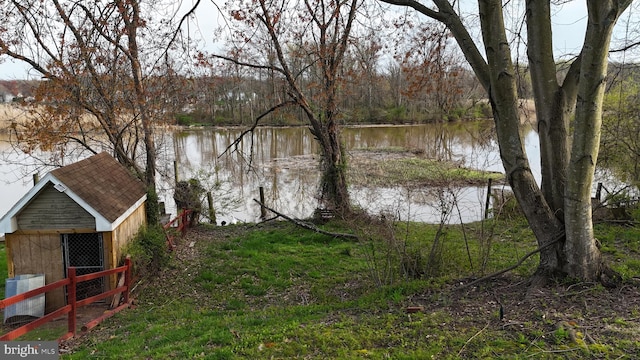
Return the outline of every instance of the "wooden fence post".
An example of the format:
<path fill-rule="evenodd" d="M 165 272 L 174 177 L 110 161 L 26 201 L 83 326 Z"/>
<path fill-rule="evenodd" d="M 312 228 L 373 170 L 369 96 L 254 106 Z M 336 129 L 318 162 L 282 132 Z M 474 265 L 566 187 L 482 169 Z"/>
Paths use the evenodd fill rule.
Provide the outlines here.
<path fill-rule="evenodd" d="M 75 336 L 76 332 L 76 319 L 77 315 L 76 292 L 77 281 L 76 276 L 76 271 L 75 267 L 70 267 L 67 269 L 68 273 L 68 277 L 70 281 L 67 291 L 68 302 L 71 307 L 70 311 L 68 315 L 68 332 Z"/>
<path fill-rule="evenodd" d="M 125 278 L 124 285 L 126 286 L 126 290 L 124 293 L 124 302 L 125 304 L 129 303 L 130 288 L 131 282 L 132 263 L 130 258 L 128 255 L 125 259 L 125 265 L 127 268 L 124 274 L 124 280 Z"/>
<path fill-rule="evenodd" d="M 598 201 L 599 202 L 601 201 L 601 197 L 603 185 L 602 182 L 600 182 L 597 184 L 597 188 L 595 197 Z"/>
<path fill-rule="evenodd" d="M 181 236 L 184 237 L 186 233 L 187 229 L 187 228 L 189 225 L 189 213 L 186 209 L 184 210 L 183 211 L 181 217 L 181 224 L 179 229 L 181 233 Z"/>
<path fill-rule="evenodd" d="M 265 202 L 264 189 L 261 185 L 261 187 L 259 187 L 259 191 L 260 203 L 261 203 L 260 208 L 260 217 L 263 221 L 266 217 L 266 209 L 264 205 L 262 205 L 266 203 Z"/>
<path fill-rule="evenodd" d="M 487 191 L 487 193 L 485 207 L 484 215 L 484 219 L 487 219 L 488 217 L 488 213 L 490 205 L 491 196 L 492 180 L 490 177 L 488 180 Z"/>
<path fill-rule="evenodd" d="M 208 202 L 209 214 L 210 223 L 215 224 L 216 224 L 216 217 L 215 210 L 213 204 L 213 200 L 211 191 L 210 191 L 208 192 L 207 193 L 207 198 Z"/>

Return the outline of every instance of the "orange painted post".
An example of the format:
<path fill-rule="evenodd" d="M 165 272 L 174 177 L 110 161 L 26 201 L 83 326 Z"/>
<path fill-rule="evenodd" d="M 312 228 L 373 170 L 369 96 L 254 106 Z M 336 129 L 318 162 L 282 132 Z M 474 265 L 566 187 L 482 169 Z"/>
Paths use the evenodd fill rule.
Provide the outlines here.
<path fill-rule="evenodd" d="M 126 287 L 126 289 L 124 293 L 124 303 L 127 304 L 129 303 L 129 298 L 130 292 L 132 264 L 129 256 L 127 256 L 125 260 L 125 264 L 126 268 L 124 275 L 125 279 L 124 284 Z"/>
<path fill-rule="evenodd" d="M 179 223 L 178 228 L 177 230 L 180 232 L 181 236 L 184 236 L 184 230 L 187 221 L 186 210 L 183 210 L 180 215 L 180 219 Z"/>
<path fill-rule="evenodd" d="M 68 315 L 68 332 L 74 336 L 76 332 L 76 314 L 77 316 L 76 291 L 77 282 L 76 275 L 76 269 L 73 267 L 68 267 L 68 276 L 70 283 L 67 288 L 67 292 L 68 304 L 72 307 Z"/>
<path fill-rule="evenodd" d="M 190 223 L 189 218 L 190 213 L 191 215 L 191 210 L 189 210 L 185 209 L 181 214 L 181 221 L 179 226 L 178 229 L 180 232 L 182 237 L 186 236 L 187 229 Z"/>

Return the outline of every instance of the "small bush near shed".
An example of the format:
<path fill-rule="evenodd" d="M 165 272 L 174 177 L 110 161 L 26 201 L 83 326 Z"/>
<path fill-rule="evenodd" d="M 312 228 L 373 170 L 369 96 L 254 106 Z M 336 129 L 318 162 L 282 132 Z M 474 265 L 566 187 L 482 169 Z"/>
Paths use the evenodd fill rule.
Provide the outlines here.
<path fill-rule="evenodd" d="M 125 254 L 130 255 L 134 268 L 135 274 L 144 277 L 156 273 L 161 269 L 168 265 L 170 257 L 167 248 L 166 237 L 162 228 L 158 225 L 144 227 L 140 229 L 133 240 L 126 246 Z"/>

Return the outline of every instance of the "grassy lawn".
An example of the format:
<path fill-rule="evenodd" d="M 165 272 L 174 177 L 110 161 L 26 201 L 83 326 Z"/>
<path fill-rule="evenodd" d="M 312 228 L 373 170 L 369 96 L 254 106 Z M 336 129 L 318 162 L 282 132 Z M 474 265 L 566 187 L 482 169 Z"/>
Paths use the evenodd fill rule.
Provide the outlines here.
<path fill-rule="evenodd" d="M 523 222 L 515 220 L 498 224 L 491 222 L 441 228 L 422 224 L 396 224 L 388 234 L 378 225 L 331 224 L 328 228 L 342 233 L 348 228 L 372 236 L 359 242 L 337 239 L 300 229 L 288 224 L 273 222 L 258 226 L 199 227 L 190 232 L 173 255 L 171 266 L 152 278 L 139 280 L 135 288 L 136 306 L 104 322 L 90 333 L 68 344 L 72 350 L 64 359 L 167 359 L 171 358 L 242 359 L 281 359 L 298 358 L 321 359 L 443 359 L 474 358 L 535 359 L 629 358 L 640 351 L 640 298 L 638 289 L 640 232 L 637 228 L 599 225 L 597 229 L 604 253 L 626 281 L 621 288 L 607 289 L 595 284 L 557 283 L 530 292 L 526 279 L 536 267 L 535 255 L 516 271 L 477 286 L 458 290 L 464 283 L 512 264 L 535 247 L 532 235 Z"/>

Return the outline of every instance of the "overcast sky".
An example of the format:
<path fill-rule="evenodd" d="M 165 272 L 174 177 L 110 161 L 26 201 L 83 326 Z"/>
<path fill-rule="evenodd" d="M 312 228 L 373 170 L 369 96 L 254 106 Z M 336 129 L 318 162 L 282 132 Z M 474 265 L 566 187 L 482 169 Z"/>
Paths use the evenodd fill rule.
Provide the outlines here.
<path fill-rule="evenodd" d="M 553 33 L 555 52 L 558 54 L 577 54 L 581 47 L 586 26 L 586 8 L 585 1 L 577 0 L 563 5 L 555 16 L 553 22 Z M 191 23 L 190 31 L 195 31 L 194 27 L 198 28 L 201 32 L 200 36 L 211 43 L 213 35 L 212 32 L 215 20 L 217 16 L 210 15 L 217 12 L 209 0 L 201 3 L 202 7 L 198 12 L 197 27 L 195 22 Z M 6 80 L 31 78 L 38 79 L 40 78 L 39 74 L 33 71 L 29 72 L 29 67 L 21 63 L 5 58 L 0 65 L 0 79 Z M 623 38 L 626 30 L 623 21 L 617 25 L 616 34 L 617 38 Z M 190 1 L 184 1 L 186 10 Z M 626 13 L 623 17 L 626 21 Z M 202 19 L 214 19 L 208 21 Z"/>

